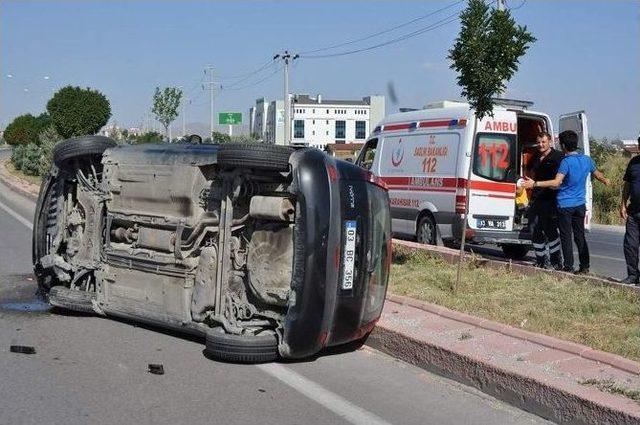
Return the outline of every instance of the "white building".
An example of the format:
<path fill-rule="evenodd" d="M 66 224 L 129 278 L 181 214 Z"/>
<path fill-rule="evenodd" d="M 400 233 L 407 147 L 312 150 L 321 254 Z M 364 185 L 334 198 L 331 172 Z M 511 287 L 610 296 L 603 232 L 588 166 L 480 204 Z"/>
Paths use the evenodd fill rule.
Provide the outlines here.
<path fill-rule="evenodd" d="M 384 96 L 368 96 L 358 100 L 324 100 L 321 95 L 314 97 L 307 95 L 292 95 L 292 109 L 291 140 L 292 144 L 303 144 L 322 149 L 328 144 L 340 144 L 361 143 L 365 141 L 368 136 L 385 114 L 385 101 Z M 263 99 L 258 99 L 255 108 L 255 125 L 251 125 L 251 132 L 257 134 L 269 143 L 284 144 L 284 102 L 280 100 L 270 102 L 267 108 Z M 266 116 L 264 130 L 259 129 L 258 112 L 266 109 Z"/>

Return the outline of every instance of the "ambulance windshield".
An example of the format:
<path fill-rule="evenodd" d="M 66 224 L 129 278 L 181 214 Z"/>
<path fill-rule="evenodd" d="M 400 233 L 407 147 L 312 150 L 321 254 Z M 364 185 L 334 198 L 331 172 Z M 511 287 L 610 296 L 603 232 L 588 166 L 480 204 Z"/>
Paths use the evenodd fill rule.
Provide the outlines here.
<path fill-rule="evenodd" d="M 515 143 L 515 136 L 508 134 L 484 133 L 479 133 L 476 140 L 474 152 L 473 168 L 474 174 L 495 181 L 507 181 L 513 179 Z"/>

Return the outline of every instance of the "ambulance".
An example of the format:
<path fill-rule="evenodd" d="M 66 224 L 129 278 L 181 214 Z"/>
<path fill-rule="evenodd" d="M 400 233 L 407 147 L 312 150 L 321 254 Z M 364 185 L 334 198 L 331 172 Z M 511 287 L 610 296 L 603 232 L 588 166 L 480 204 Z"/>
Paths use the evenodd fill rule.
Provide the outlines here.
<path fill-rule="evenodd" d="M 462 239 L 463 220 L 467 219 L 466 242 L 498 244 L 508 258 L 523 259 L 531 248 L 531 234 L 527 221 L 527 206 L 516 202 L 517 181 L 526 175 L 527 164 L 536 152 L 536 137 L 542 130 L 554 135 L 554 129 L 548 114 L 531 110 L 532 102 L 497 98 L 492 116 L 486 116 L 474 126 L 475 112 L 468 103 L 445 101 L 428 104 L 424 109 L 390 115 L 380 122 L 360 152 L 356 162 L 383 180 L 389 189 L 393 233 L 400 235 L 414 237 L 421 243 L 429 244 L 456 243 Z M 559 116 L 558 133 L 573 129 L 579 136 L 579 151 L 589 155 L 587 120 L 584 110 Z M 590 227 L 592 197 L 591 182 L 587 179 L 587 205 L 586 228 Z M 469 215 L 465 218 L 466 192 L 469 186 Z"/>

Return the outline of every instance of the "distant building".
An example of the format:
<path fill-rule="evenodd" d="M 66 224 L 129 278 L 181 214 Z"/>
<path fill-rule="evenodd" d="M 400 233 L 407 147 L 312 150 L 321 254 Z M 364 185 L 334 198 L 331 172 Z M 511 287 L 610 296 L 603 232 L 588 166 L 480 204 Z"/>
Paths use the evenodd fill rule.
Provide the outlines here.
<path fill-rule="evenodd" d="M 630 139 L 632 140 L 625 139 L 627 140 L 621 140 L 622 144 L 622 149 L 627 152 L 631 154 L 636 154 L 640 152 L 640 150 L 638 147 L 638 140 L 636 140 Z"/>
<path fill-rule="evenodd" d="M 376 125 L 385 115 L 385 96 L 368 96 L 358 100 L 324 100 L 321 95 L 314 97 L 302 94 L 292 96 L 291 107 L 291 144 L 303 144 L 321 149 L 333 144 L 342 144 L 363 143 Z M 284 144 L 284 101 L 280 100 L 268 102 L 268 107 L 264 99 L 257 99 L 255 109 L 255 118 L 250 130 L 269 143 Z M 261 112 L 266 114 L 265 119 L 258 119 Z"/>

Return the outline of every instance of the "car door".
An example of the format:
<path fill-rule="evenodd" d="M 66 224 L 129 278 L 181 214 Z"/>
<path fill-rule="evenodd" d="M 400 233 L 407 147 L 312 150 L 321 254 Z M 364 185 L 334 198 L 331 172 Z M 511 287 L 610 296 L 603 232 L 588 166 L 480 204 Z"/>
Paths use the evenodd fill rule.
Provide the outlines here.
<path fill-rule="evenodd" d="M 561 115 L 559 119 L 559 134 L 570 129 L 578 134 L 579 151 L 590 157 L 590 151 L 588 127 L 587 117 L 584 111 L 578 111 Z M 585 229 L 590 230 L 591 226 L 592 210 L 593 196 L 591 179 L 587 179 L 586 184 L 586 205 L 587 213 L 585 217 Z"/>

